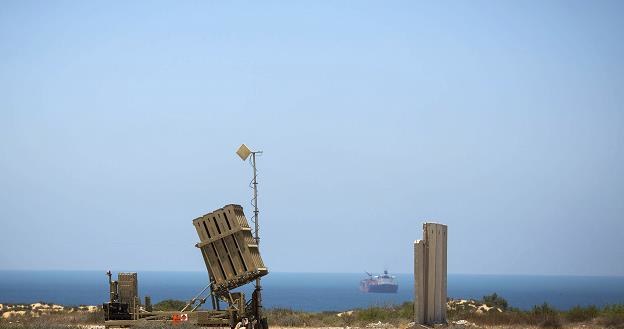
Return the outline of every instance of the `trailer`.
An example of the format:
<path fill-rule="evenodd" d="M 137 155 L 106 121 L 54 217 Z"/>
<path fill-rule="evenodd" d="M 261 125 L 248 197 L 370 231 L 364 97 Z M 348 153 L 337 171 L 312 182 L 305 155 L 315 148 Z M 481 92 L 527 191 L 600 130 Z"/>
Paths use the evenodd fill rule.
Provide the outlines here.
<path fill-rule="evenodd" d="M 179 311 L 154 311 L 149 296 L 141 303 L 138 292 L 138 273 L 118 273 L 117 280 L 113 280 L 111 271 L 107 272 L 109 283 L 110 301 L 103 304 L 105 328 L 122 327 L 131 327 L 150 321 L 157 321 L 171 323 L 189 323 L 204 327 L 221 327 L 257 329 L 268 329 L 267 319 L 262 316 L 262 305 L 260 278 L 268 274 L 268 270 L 265 266 L 260 255 L 257 239 L 252 235 L 252 231 L 240 205 L 231 204 L 192 220 L 200 241 L 195 245 L 200 251 L 206 266 L 208 277 L 208 284 Z M 233 292 L 232 290 L 255 281 L 251 298 L 247 299 L 243 292 Z M 209 300 L 212 309 L 200 309 Z M 228 305 L 222 309 L 222 302 Z"/>

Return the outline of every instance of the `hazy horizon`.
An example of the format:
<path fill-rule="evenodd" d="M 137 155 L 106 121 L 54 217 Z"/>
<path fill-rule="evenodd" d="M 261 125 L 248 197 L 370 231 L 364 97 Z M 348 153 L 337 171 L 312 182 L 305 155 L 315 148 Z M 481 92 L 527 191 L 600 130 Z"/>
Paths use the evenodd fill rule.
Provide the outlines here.
<path fill-rule="evenodd" d="M 265 153 L 258 159 L 261 254 L 270 272 L 311 272 L 392 271 L 410 273 L 413 266 L 413 241 L 422 238 L 422 222 L 437 221 L 448 225 L 448 272 L 472 274 L 624 275 L 624 165 L 624 1 L 423 2 L 300 2 L 230 3 L 182 1 L 2 1 L 0 9 L 0 269 L 50 269 L 203 270 L 205 266 L 195 243 L 199 241 L 191 220 L 230 203 L 241 204 L 250 219 L 251 168 L 234 154 L 241 142 Z"/>

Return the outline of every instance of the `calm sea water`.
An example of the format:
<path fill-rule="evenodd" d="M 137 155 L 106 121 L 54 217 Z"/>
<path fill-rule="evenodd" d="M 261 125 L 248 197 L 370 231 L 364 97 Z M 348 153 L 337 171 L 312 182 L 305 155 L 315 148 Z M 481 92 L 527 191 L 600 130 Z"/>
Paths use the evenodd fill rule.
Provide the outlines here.
<path fill-rule="evenodd" d="M 547 302 L 562 310 L 577 305 L 624 303 L 624 277 L 541 276 L 461 275 L 450 274 L 448 278 L 448 296 L 455 298 L 477 298 L 495 292 L 507 299 L 512 306 L 528 309 L 534 305 Z M 373 305 L 397 304 L 413 299 L 413 276 L 409 274 L 398 274 L 399 290 L 397 294 L 366 294 L 358 290 L 359 281 L 364 276 L 359 274 L 285 273 L 270 273 L 263 281 L 264 291 L 263 300 L 265 307 L 285 307 L 299 310 L 316 311 L 337 311 Z M 53 302 L 67 305 L 100 304 L 108 299 L 108 283 L 104 272 L 88 271 L 0 271 L 0 303 L 29 303 L 38 301 Z M 150 295 L 154 302 L 168 298 L 189 300 L 206 285 L 207 275 L 203 272 L 147 272 L 139 272 L 139 291 L 141 296 Z M 251 287 L 244 287 L 244 291 L 250 296 Z"/>

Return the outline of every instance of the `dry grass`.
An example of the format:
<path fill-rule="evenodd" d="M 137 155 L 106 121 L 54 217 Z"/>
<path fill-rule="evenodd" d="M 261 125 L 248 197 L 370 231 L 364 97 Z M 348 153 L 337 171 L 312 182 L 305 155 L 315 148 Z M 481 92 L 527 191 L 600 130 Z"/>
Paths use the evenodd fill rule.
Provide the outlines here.
<path fill-rule="evenodd" d="M 615 328 L 619 329 L 624 328 L 624 304 L 617 305 L 610 305 L 606 307 L 602 310 L 601 315 L 598 319 L 598 322 L 610 328 Z"/>
<path fill-rule="evenodd" d="M 624 305 L 613 305 L 607 306 L 602 309 L 592 306 L 584 307 L 578 306 L 566 311 L 559 311 L 546 304 L 534 307 L 531 311 L 522 311 L 515 309 L 503 312 L 491 312 L 479 314 L 465 310 L 455 311 L 449 311 L 448 316 L 450 320 L 458 320 L 463 319 L 481 326 L 526 327 L 551 328 L 555 329 L 560 328 L 585 328 L 583 329 L 595 328 L 624 329 Z"/>
<path fill-rule="evenodd" d="M 543 328 L 562 328 L 563 325 L 561 317 L 558 312 L 549 308 L 543 309 L 543 306 L 535 308 L 529 312 L 525 312 L 517 310 L 507 311 L 503 312 L 493 311 L 482 314 L 471 312 L 466 312 L 457 314 L 449 314 L 449 320 L 458 320 L 462 319 L 483 326 L 511 326 L 515 325 L 536 326 Z"/>
<path fill-rule="evenodd" d="M 270 326 L 287 327 L 364 327 L 368 324 L 375 322 L 380 322 L 388 324 L 395 327 L 405 327 L 409 322 L 413 321 L 413 305 L 410 301 L 400 305 L 375 306 L 363 309 L 356 309 L 350 314 L 345 312 L 339 317 L 336 312 L 304 312 L 281 308 L 268 309 L 264 312 L 268 319 Z"/>
<path fill-rule="evenodd" d="M 512 308 L 502 313 L 494 310 L 480 314 L 473 309 L 467 308 L 448 310 L 449 321 L 466 320 L 482 327 L 511 328 L 515 329 L 524 328 L 569 328 L 590 329 L 597 328 L 624 329 L 624 305 L 612 305 L 599 309 L 593 306 L 585 307 L 578 306 L 566 311 L 558 311 L 547 304 L 542 304 L 527 312 Z M 378 306 L 354 310 L 350 313 L 344 311 L 340 317 L 337 312 L 303 312 L 282 308 L 264 309 L 271 328 L 281 327 L 298 328 L 323 328 L 332 327 L 336 328 L 355 327 L 363 328 L 372 323 L 380 322 L 385 326 L 389 326 L 397 328 L 406 328 L 409 322 L 413 322 L 413 305 L 410 301 L 399 305 Z M 84 329 L 86 325 L 94 325 L 103 324 L 103 314 L 101 310 L 93 313 L 85 312 L 60 312 L 38 317 L 24 316 L 15 317 L 8 320 L 0 320 L 0 329 L 41 329 L 45 328 L 60 329 Z M 174 328 L 178 329 L 191 328 L 190 324 L 184 324 L 172 326 L 161 322 L 149 322 L 137 328 L 157 329 Z"/>
<path fill-rule="evenodd" d="M 100 311 L 90 313 L 88 312 L 61 312 L 42 315 L 38 317 L 26 316 L 15 316 L 6 320 L 0 320 L 0 329 L 41 329 L 45 328 L 58 329 L 74 329 L 82 328 L 86 325 L 93 324 L 103 324 L 103 313 L 100 309 Z"/>
<path fill-rule="evenodd" d="M 342 318 L 337 316 L 335 312 L 307 312 L 295 311 L 290 309 L 280 308 L 273 308 L 271 309 L 266 309 L 264 315 L 266 316 L 270 326 L 293 327 L 341 327 L 346 324 Z"/>

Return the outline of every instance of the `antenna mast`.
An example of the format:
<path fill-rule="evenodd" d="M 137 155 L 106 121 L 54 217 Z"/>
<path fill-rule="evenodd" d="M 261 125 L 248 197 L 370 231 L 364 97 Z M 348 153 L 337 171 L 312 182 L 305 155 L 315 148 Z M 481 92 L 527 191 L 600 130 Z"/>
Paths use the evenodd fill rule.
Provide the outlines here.
<path fill-rule="evenodd" d="M 236 152 L 244 162 L 251 154 L 251 163 L 253 170 L 253 179 L 251 184 L 253 189 L 253 197 L 252 202 L 254 209 L 254 216 L 253 220 L 254 224 L 254 237 L 256 244 L 259 250 L 259 224 L 258 219 L 259 215 L 258 202 L 258 190 L 256 158 L 256 155 L 262 154 L 262 151 L 252 151 L 243 143 Z M 257 301 L 257 319 L 261 318 L 260 314 L 261 296 L 261 281 L 260 277 L 256 278 L 254 295 L 256 293 Z"/>

